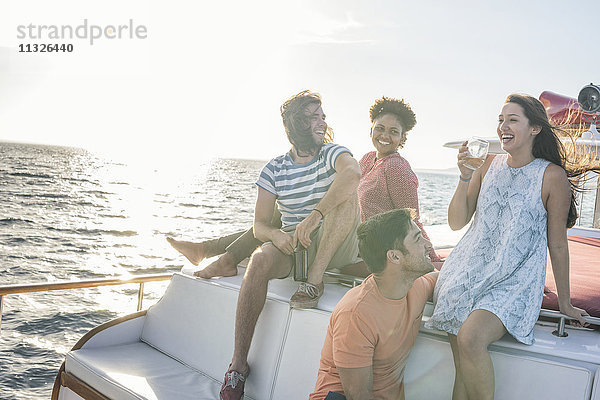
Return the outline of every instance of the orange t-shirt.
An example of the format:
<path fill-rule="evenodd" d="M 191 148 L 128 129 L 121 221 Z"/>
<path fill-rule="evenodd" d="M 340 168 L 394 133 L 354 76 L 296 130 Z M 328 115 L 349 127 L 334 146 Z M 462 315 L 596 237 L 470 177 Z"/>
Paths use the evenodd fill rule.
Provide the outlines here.
<path fill-rule="evenodd" d="M 320 366 L 314 393 L 310 395 L 309 400 L 323 400 L 330 391 L 343 393 L 343 388 L 336 366 L 344 368 L 359 368 L 372 366 L 373 374 L 373 395 L 375 399 L 392 400 L 404 399 L 403 376 L 407 359 L 418 333 L 425 303 L 431 297 L 436 281 L 436 277 L 429 274 L 417 279 L 404 298 L 397 300 L 387 299 L 381 294 L 371 274 L 361 285 L 348 291 L 335 308 L 331 316 L 324 345 L 321 354 Z"/>

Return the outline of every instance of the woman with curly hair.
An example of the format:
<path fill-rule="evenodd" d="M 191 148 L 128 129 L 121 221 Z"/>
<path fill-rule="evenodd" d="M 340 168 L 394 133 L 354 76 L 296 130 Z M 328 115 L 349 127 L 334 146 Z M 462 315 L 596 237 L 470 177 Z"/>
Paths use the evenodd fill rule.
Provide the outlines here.
<path fill-rule="evenodd" d="M 383 97 L 376 100 L 370 109 L 370 117 L 372 124 L 370 135 L 375 150 L 365 154 L 359 162 L 362 174 L 358 189 L 359 202 L 362 222 L 375 215 L 395 209 L 406 208 L 414 209 L 417 214 L 415 221 L 421 230 L 425 239 L 429 239 L 419 219 L 418 186 L 418 180 L 409 163 L 398 153 L 398 149 L 403 148 L 407 138 L 407 133 L 416 125 L 416 117 L 409 104 L 393 98 Z M 432 247 L 429 254 L 432 261 L 440 261 Z"/>

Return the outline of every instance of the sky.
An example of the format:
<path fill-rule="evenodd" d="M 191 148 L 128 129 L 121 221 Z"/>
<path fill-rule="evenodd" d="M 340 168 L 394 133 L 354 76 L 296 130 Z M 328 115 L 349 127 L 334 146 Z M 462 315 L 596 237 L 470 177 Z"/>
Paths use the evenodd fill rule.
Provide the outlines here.
<path fill-rule="evenodd" d="M 306 88 L 321 93 L 328 122 L 335 132 L 335 141 L 351 149 L 357 159 L 371 149 L 369 107 L 381 95 L 405 99 L 416 113 L 417 123 L 400 153 L 417 169 L 443 169 L 455 166 L 456 151 L 444 148 L 443 143 L 475 136 L 494 137 L 498 113 L 507 95 L 516 91 L 538 97 L 544 89 L 576 98 L 580 89 L 591 82 L 600 83 L 600 53 L 598 49 L 600 2 L 593 0 L 566 3 L 562 1 L 351 1 L 171 1 L 3 0 L 0 4 L 0 140 L 74 146 L 134 162 L 193 163 L 216 157 L 268 160 L 289 150 L 278 108 L 286 98 Z M 98 38 L 90 45 L 90 30 L 86 38 L 50 38 L 47 30 L 44 38 L 19 37 L 19 26 L 81 26 L 85 21 L 102 29 L 120 25 L 143 26 L 146 37 Z M 18 46 L 37 43 L 73 44 L 71 53 L 21 53 Z"/>

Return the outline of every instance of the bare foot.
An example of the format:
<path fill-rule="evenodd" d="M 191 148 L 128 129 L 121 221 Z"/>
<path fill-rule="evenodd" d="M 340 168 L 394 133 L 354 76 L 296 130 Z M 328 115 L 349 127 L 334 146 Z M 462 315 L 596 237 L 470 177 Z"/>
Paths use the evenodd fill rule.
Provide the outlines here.
<path fill-rule="evenodd" d="M 215 277 L 221 277 L 234 276 L 238 274 L 237 266 L 233 257 L 227 252 L 222 255 L 216 260 L 203 269 L 199 271 L 194 271 L 194 276 L 206 279 L 209 279 Z"/>
<path fill-rule="evenodd" d="M 202 243 L 197 243 L 185 241 L 178 241 L 170 237 L 165 238 L 171 245 L 174 248 L 186 257 L 193 265 L 197 266 L 204 258 L 204 247 Z"/>

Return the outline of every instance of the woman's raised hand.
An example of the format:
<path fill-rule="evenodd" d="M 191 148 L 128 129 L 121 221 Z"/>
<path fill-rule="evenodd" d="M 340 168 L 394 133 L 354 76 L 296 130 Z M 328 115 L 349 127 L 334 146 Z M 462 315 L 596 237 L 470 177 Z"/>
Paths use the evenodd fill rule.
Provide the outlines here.
<path fill-rule="evenodd" d="M 474 170 L 466 166 L 467 158 L 469 155 L 468 146 L 467 148 L 468 141 L 464 141 L 459 149 L 459 152 L 457 158 L 458 160 L 457 165 L 460 171 L 461 177 L 466 180 L 471 180 Z"/>

